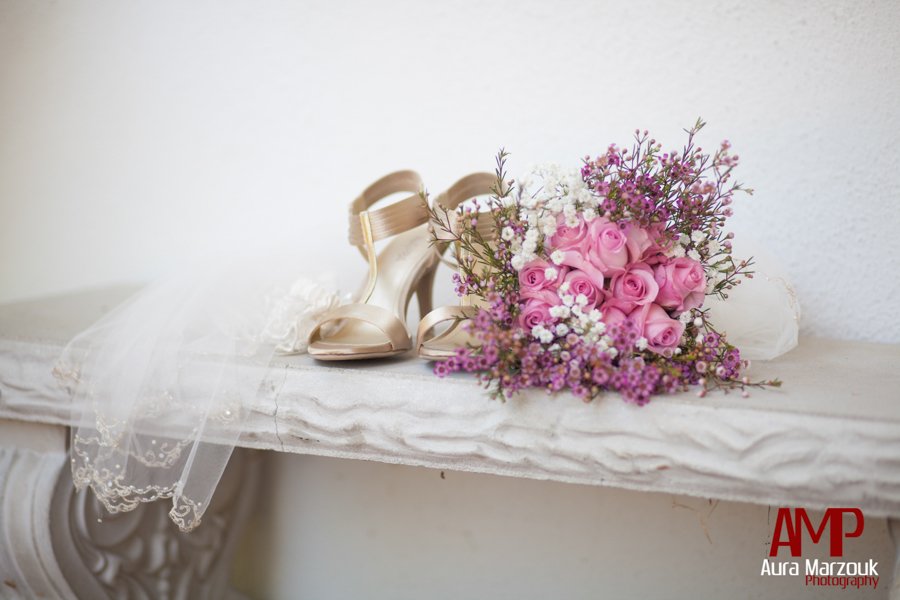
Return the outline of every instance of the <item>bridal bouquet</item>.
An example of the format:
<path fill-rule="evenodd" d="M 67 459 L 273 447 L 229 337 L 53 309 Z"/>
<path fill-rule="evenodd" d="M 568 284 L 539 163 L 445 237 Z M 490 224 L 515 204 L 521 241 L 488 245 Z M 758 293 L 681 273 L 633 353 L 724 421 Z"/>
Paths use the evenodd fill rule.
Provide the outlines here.
<path fill-rule="evenodd" d="M 464 324 L 472 340 L 452 357 L 434 364 L 439 377 L 457 371 L 473 372 L 497 397 L 504 398 L 531 386 L 553 392 L 567 389 L 587 402 L 605 391 L 617 391 L 628 401 L 644 405 L 654 394 L 671 393 L 699 385 L 699 396 L 714 388 L 746 390 L 752 387 L 780 385 L 779 381 L 752 382 L 742 374 L 748 363 L 710 321 L 703 303 L 708 296 L 728 297 L 729 290 L 751 276 L 752 260 L 736 260 L 731 253 L 733 235 L 724 230 L 736 192 L 753 193 L 731 179 L 738 160 L 726 140 L 711 155 L 695 145 L 695 136 L 704 124 L 698 120 L 681 151 L 666 152 L 646 131 L 637 131 L 631 149 L 612 145 L 598 157 L 585 159 L 579 172 L 540 167 L 524 182 L 507 181 L 505 151 L 499 154 L 496 167 L 497 183 L 486 210 L 468 206 L 455 214 L 433 207 L 432 217 L 444 238 L 454 241 L 459 272 L 454 275 L 457 293 L 479 308 Z"/>

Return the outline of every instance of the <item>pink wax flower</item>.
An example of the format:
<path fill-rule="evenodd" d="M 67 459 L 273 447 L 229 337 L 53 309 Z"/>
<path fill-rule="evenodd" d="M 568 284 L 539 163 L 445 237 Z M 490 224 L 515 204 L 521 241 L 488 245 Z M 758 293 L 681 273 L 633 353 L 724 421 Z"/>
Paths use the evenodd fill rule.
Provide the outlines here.
<path fill-rule="evenodd" d="M 525 330 L 529 332 L 537 325 L 545 325 L 553 322 L 553 318 L 550 314 L 550 309 L 553 305 L 548 303 L 542 299 L 536 298 L 528 298 L 522 307 L 519 317 L 519 325 Z"/>
<path fill-rule="evenodd" d="M 610 303 L 624 312 L 631 312 L 635 307 L 648 305 L 656 299 L 659 291 L 659 287 L 655 279 L 652 269 L 644 263 L 639 263 L 630 266 L 623 272 L 613 277 L 610 284 L 611 296 Z"/>
<path fill-rule="evenodd" d="M 587 299 L 587 303 L 586 308 L 593 308 L 602 303 L 605 298 L 605 292 L 596 284 L 594 279 L 588 274 L 583 271 L 576 269 L 572 269 L 565 275 L 564 282 L 570 283 L 568 293 L 576 297 L 582 293 Z"/>
<path fill-rule="evenodd" d="M 667 350 L 674 350 L 680 342 L 686 326 L 678 320 L 671 318 L 662 307 L 656 304 L 652 304 L 647 308 L 643 324 L 643 336 L 648 342 L 648 349 L 655 353 L 660 354 Z"/>
<path fill-rule="evenodd" d="M 654 277 L 659 287 L 659 294 L 656 302 L 661 306 L 668 309 L 673 309 L 679 313 L 702 306 L 705 298 L 706 286 L 706 280 L 703 266 L 698 262 L 686 257 L 680 257 L 656 266 L 654 272 Z"/>
<path fill-rule="evenodd" d="M 556 289 L 564 276 L 566 269 L 543 260 L 533 260 L 525 265 L 519 273 L 520 292 L 524 295 L 548 289 Z M 551 278 L 546 277 L 548 267 L 556 270 L 556 276 Z"/>
<path fill-rule="evenodd" d="M 592 220 L 588 230 L 588 235 L 590 242 L 588 253 L 588 258 L 591 264 L 606 277 L 622 272 L 628 261 L 629 255 L 626 243 L 626 236 L 617 224 L 602 218 Z"/>
<path fill-rule="evenodd" d="M 571 251 L 582 253 L 586 252 L 589 239 L 588 236 L 588 226 L 579 216 L 578 223 L 575 227 L 569 227 L 564 216 L 560 214 L 557 218 L 557 229 L 555 234 L 551 238 L 549 243 L 550 247 L 566 252 Z"/>

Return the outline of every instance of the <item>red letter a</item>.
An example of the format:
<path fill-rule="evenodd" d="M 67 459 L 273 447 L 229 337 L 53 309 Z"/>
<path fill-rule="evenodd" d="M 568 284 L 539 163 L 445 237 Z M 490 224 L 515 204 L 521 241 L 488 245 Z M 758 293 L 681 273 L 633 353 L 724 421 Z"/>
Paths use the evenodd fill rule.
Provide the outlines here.
<path fill-rule="evenodd" d="M 778 549 L 782 546 L 786 546 L 790 548 L 791 556 L 796 557 L 801 555 L 801 538 L 797 529 L 792 519 L 790 508 L 779 508 L 776 520 L 769 557 L 777 557 Z M 786 527 L 787 533 L 787 541 L 781 541 L 782 531 Z"/>

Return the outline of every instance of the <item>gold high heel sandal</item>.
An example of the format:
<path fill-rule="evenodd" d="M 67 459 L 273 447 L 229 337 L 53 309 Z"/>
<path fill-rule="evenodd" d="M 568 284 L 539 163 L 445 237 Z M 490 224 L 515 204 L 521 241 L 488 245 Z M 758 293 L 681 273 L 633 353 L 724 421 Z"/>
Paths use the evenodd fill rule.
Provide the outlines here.
<path fill-rule="evenodd" d="M 428 360 L 441 360 L 453 356 L 456 349 L 476 342 L 475 338 L 461 327 L 462 323 L 473 316 L 478 309 L 469 296 L 461 297 L 459 305 L 442 306 L 426 314 L 420 321 L 417 332 L 417 353 L 419 357 Z M 453 229 L 459 214 L 454 212 L 460 204 L 475 197 L 492 195 L 498 178 L 493 173 L 475 173 L 462 178 L 435 199 L 434 204 L 447 212 Z M 487 216 L 478 221 L 477 229 L 484 239 L 489 239 L 495 235 L 493 219 Z M 434 236 L 437 240 L 451 241 L 452 236 L 432 225 Z M 435 244 L 439 255 L 443 254 L 450 243 Z M 444 323 L 450 323 L 443 331 L 437 332 L 438 326 Z"/>
<path fill-rule="evenodd" d="M 429 216 L 422 197 L 423 185 L 420 176 L 412 171 L 400 171 L 385 176 L 368 187 L 350 206 L 350 242 L 359 248 L 369 265 L 368 280 L 354 303 L 343 305 L 325 314 L 310 333 L 308 351 L 315 359 L 325 361 L 354 360 L 396 356 L 411 349 L 412 342 L 406 327 L 406 313 L 412 295 L 416 294 L 421 315 L 431 310 L 432 281 L 439 258 L 430 246 L 428 227 Z M 372 205 L 394 193 L 409 193 L 413 195 L 382 208 L 369 210 Z M 376 255 L 375 242 L 393 237 L 381 252 Z"/>

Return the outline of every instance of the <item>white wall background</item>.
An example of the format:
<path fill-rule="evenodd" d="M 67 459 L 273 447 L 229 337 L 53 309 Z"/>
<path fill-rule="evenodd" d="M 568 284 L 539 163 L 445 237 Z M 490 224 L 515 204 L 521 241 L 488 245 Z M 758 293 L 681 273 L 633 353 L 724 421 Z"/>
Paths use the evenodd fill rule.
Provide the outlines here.
<path fill-rule="evenodd" d="M 886 599 L 894 553 L 884 519 L 867 518 L 861 538 L 846 541 L 844 561 L 876 560 L 882 579 L 875 590 L 806 587 L 802 577 L 761 577 L 762 560 L 768 556 L 777 509 L 736 503 L 712 503 L 708 500 L 477 474 L 439 471 L 421 468 L 314 457 L 277 455 L 271 465 L 275 475 L 245 546 L 239 580 L 249 589 L 271 598 L 324 599 L 458 600 L 473 599 L 510 600 L 726 600 L 864 600 Z M 827 542 L 817 548 L 804 533 L 803 557 L 828 561 Z M 811 518 L 818 523 L 822 513 L 810 511 Z M 271 516 L 288 514 L 293 518 L 276 520 Z"/>
<path fill-rule="evenodd" d="M 0 301 L 113 282 L 142 281 L 167 273 L 187 255 L 215 253 L 225 248 L 257 251 L 277 239 L 329 259 L 349 287 L 362 275 L 363 265 L 345 242 L 345 204 L 371 180 L 395 168 L 419 168 L 434 192 L 468 171 L 489 167 L 499 145 L 513 151 L 514 169 L 545 161 L 577 163 L 581 156 L 627 140 L 635 127 L 648 127 L 671 146 L 681 143 L 680 129 L 701 115 L 710 123 L 704 140 L 708 148 L 727 136 L 744 159 L 741 175 L 759 193 L 738 203 L 735 230 L 765 241 L 786 264 L 804 307 L 804 330 L 821 335 L 899 342 L 900 320 L 895 317 L 900 288 L 900 151 L 900 2 L 882 1 L 627 3 L 526 0 L 495 2 L 65 2 L 10 0 L 0 3 Z"/>
<path fill-rule="evenodd" d="M 372 179 L 397 168 L 417 168 L 435 192 L 469 171 L 488 168 L 499 145 L 513 151 L 513 169 L 544 161 L 570 162 L 628 138 L 635 127 L 649 128 L 671 147 L 681 143 L 680 130 L 701 114 L 710 124 L 702 141 L 708 148 L 727 136 L 743 158 L 742 179 L 758 190 L 754 198 L 741 198 L 733 224 L 738 233 L 761 239 L 783 260 L 802 300 L 806 333 L 900 343 L 896 306 L 900 291 L 900 101 L 900 2 L 882 1 L 645 2 L 513 0 L 498 2 L 148 2 L 0 0 L 0 301 L 164 275 L 189 256 L 263 251 L 279 239 L 333 267 L 346 287 L 362 277 L 363 263 L 345 241 L 345 204 Z M 673 510 L 667 497 L 456 474 L 443 481 L 432 471 L 284 456 L 275 464 L 274 479 L 280 481 L 270 513 L 262 514 L 256 546 L 274 552 L 275 575 L 254 584 L 279 597 L 341 597 L 340 591 L 366 589 L 370 598 L 390 576 L 426 598 L 450 589 L 455 597 L 502 597 L 505 589 L 540 598 L 550 588 L 565 596 L 611 589 L 605 577 L 612 570 L 633 577 L 640 597 L 736 597 L 728 591 L 749 589 L 743 597 L 792 596 L 794 590 L 756 579 L 765 509 L 741 505 L 720 506 L 712 523 L 710 544 L 689 510 Z M 861 553 L 886 555 L 884 532 L 875 532 Z M 691 591 L 705 572 L 715 584 L 706 594 Z M 619 555 L 609 540 L 632 535 Z M 265 534 L 265 521 L 278 523 L 275 533 Z"/>

